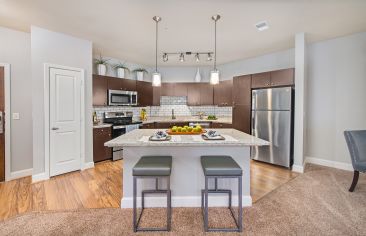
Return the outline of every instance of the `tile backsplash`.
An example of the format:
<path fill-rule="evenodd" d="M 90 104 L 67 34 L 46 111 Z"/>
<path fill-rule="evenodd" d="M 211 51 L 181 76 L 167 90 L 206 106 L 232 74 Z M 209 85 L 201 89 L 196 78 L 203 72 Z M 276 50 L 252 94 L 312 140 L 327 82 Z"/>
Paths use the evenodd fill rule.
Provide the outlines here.
<path fill-rule="evenodd" d="M 167 96 L 162 96 L 160 102 L 161 106 L 144 107 L 147 111 L 148 116 L 171 116 L 173 108 L 175 116 L 193 116 L 198 115 L 199 112 L 202 112 L 206 115 L 215 115 L 220 117 L 225 116 L 232 116 L 232 107 L 205 106 L 187 106 L 187 97 Z M 111 111 L 122 111 L 124 112 L 129 111 L 133 112 L 134 116 L 138 117 L 140 113 L 141 107 L 108 106 L 109 107 L 94 107 L 94 110 L 97 114 L 98 119 L 102 119 L 104 112 Z"/>

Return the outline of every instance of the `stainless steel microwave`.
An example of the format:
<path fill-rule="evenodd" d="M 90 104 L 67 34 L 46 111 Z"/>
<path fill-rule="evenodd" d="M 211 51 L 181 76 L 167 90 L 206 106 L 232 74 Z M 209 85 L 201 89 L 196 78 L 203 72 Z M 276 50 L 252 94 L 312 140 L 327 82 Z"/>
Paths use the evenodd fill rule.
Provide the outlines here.
<path fill-rule="evenodd" d="M 133 106 L 137 105 L 137 92 L 135 91 L 130 91 L 112 90 L 108 90 L 108 105 L 113 106 Z"/>

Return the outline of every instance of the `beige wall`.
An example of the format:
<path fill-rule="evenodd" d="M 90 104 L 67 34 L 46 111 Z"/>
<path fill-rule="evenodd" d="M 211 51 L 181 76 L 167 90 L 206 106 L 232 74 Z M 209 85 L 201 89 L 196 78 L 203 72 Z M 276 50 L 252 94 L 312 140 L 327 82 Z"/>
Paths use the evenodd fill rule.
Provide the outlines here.
<path fill-rule="evenodd" d="M 1 27 L 0 28 L 0 63 L 11 63 L 11 112 L 20 114 L 20 120 L 11 120 L 11 140 L 12 144 L 11 151 L 11 172 L 24 170 L 32 168 L 32 100 L 31 87 L 30 48 L 30 34 Z"/>
<path fill-rule="evenodd" d="M 32 92 L 33 132 L 33 174 L 39 174 L 43 173 L 45 169 L 44 162 L 45 158 L 44 147 L 44 143 L 45 139 L 44 134 L 44 89 L 43 85 L 44 63 L 48 63 L 85 69 L 85 75 L 85 144 L 86 148 L 85 157 L 87 162 L 93 162 L 92 122 L 92 43 L 89 41 L 50 31 L 37 27 L 31 26 L 31 51 L 32 73 Z"/>
<path fill-rule="evenodd" d="M 312 44 L 308 48 L 308 75 L 307 128 L 307 141 L 306 156 L 332 161 L 351 163 L 345 140 L 343 134 L 343 130 L 358 129 L 366 129 L 366 33 L 361 33 Z"/>

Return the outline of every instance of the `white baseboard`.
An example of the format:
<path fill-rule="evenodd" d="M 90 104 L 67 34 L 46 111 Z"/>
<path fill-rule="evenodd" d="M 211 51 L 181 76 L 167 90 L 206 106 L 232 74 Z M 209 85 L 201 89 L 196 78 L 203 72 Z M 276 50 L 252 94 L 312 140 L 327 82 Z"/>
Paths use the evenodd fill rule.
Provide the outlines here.
<path fill-rule="evenodd" d="M 310 163 L 325 166 L 340 169 L 345 170 L 352 171 L 354 170 L 352 164 L 348 163 L 333 161 L 323 159 L 312 157 L 306 157 L 305 159 L 305 163 Z"/>
<path fill-rule="evenodd" d="M 32 170 L 33 172 L 32 168 L 28 168 L 30 169 L 26 169 L 18 171 L 11 172 L 9 178 L 6 180 L 8 181 L 16 179 L 25 177 L 33 175 L 32 174 Z"/>
<path fill-rule="evenodd" d="M 41 173 L 33 175 L 32 176 L 32 183 L 40 181 L 49 179 L 50 178 L 48 174 L 45 172 Z"/>
<path fill-rule="evenodd" d="M 201 196 L 172 196 L 172 207 L 201 207 Z M 145 197 L 145 207 L 166 207 L 167 201 L 166 195 L 159 197 Z M 228 196 L 209 196 L 209 207 L 221 207 L 228 206 Z M 121 208 L 133 208 L 133 197 L 125 197 L 121 199 Z M 252 206 L 252 200 L 251 196 L 242 196 L 242 206 L 247 207 Z M 232 199 L 232 206 L 238 206 L 238 196 L 233 194 Z M 141 197 L 137 197 L 137 205 L 141 207 Z"/>
<path fill-rule="evenodd" d="M 304 164 L 303 166 L 297 165 L 293 165 L 292 167 L 292 171 L 300 173 L 304 173 Z"/>
<path fill-rule="evenodd" d="M 89 169 L 90 168 L 94 168 L 94 162 L 86 162 L 88 163 L 84 163 L 82 166 L 81 170 Z"/>

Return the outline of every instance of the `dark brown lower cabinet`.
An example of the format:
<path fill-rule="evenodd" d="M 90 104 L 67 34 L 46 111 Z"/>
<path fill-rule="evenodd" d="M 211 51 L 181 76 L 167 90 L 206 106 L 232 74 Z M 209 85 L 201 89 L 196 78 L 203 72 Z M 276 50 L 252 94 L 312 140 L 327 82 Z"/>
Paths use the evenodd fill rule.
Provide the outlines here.
<path fill-rule="evenodd" d="M 211 126 L 213 128 L 232 128 L 232 124 L 224 123 L 213 122 Z"/>
<path fill-rule="evenodd" d="M 110 140 L 111 140 L 111 129 L 110 127 L 108 128 L 94 128 L 93 131 L 93 161 L 96 162 L 112 159 L 112 149 L 104 146 L 104 143 Z"/>
<path fill-rule="evenodd" d="M 233 118 L 232 116 L 233 122 L 233 128 L 246 133 L 250 134 L 251 132 L 251 106 L 249 105 L 235 105 L 233 108 Z"/>
<path fill-rule="evenodd" d="M 141 129 L 155 129 L 155 123 L 145 123 L 147 124 L 142 124 Z"/>
<path fill-rule="evenodd" d="M 183 126 L 181 127 L 188 125 L 188 122 L 158 122 L 156 123 L 155 124 L 155 128 L 158 129 L 166 129 L 170 128 L 174 126 Z"/>

